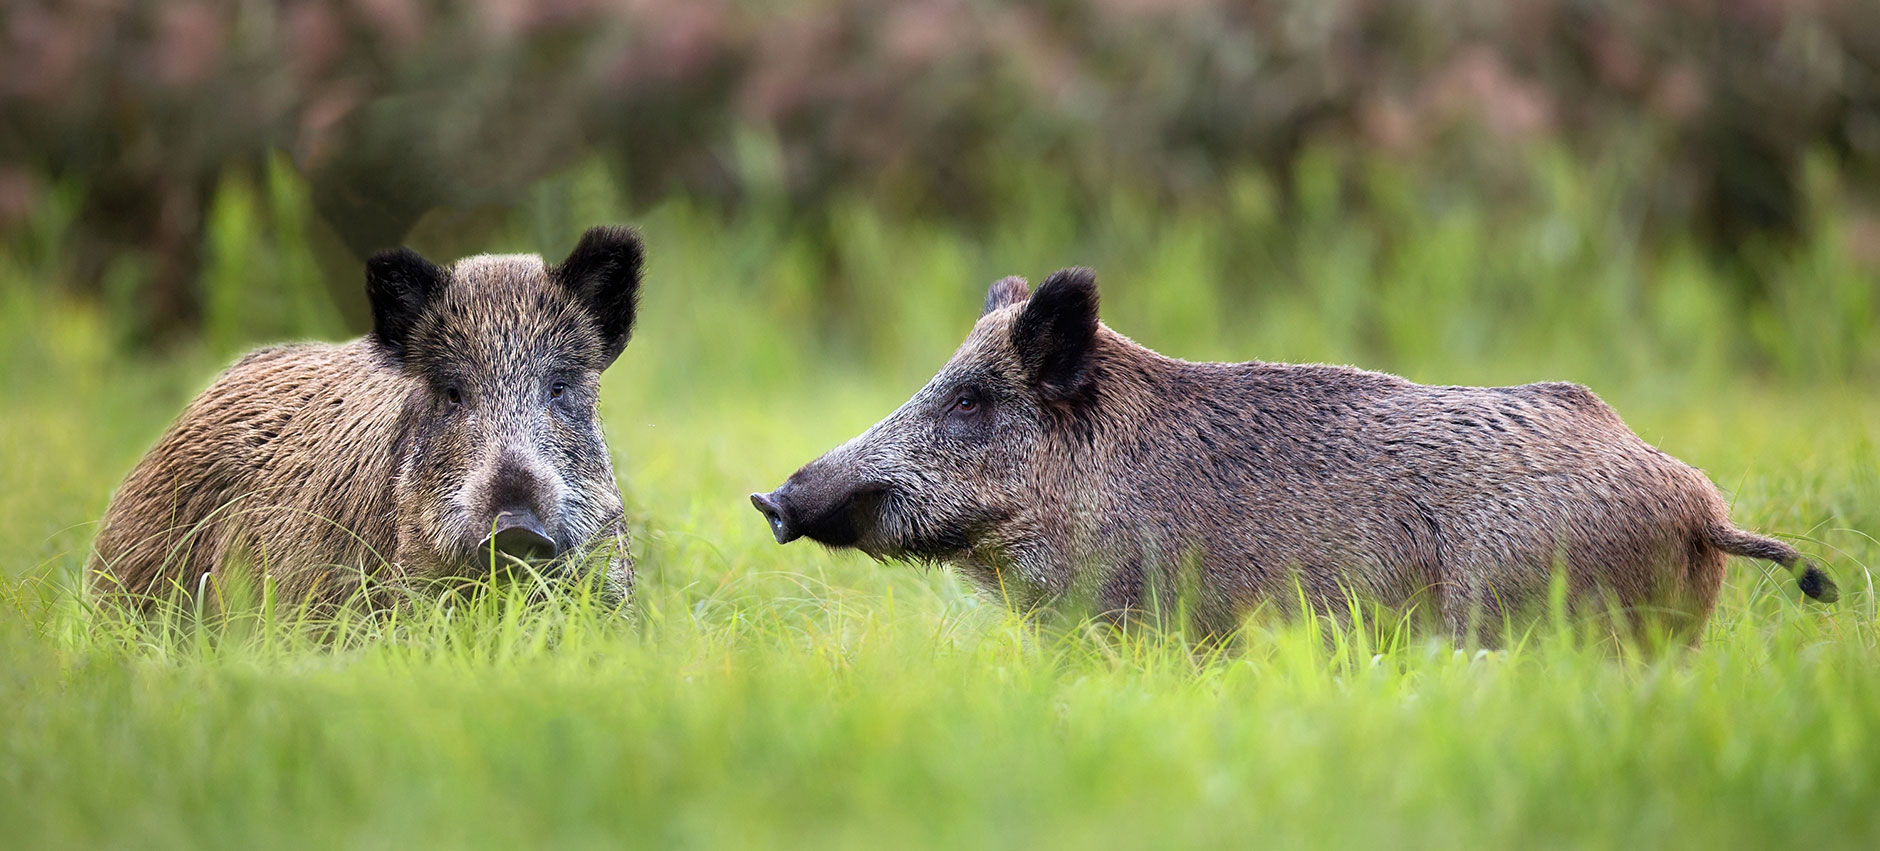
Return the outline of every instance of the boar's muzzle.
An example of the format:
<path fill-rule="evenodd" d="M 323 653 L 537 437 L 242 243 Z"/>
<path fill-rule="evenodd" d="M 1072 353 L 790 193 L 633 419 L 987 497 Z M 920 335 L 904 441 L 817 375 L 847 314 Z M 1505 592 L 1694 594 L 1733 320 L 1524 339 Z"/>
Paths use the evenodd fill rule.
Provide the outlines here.
<path fill-rule="evenodd" d="M 807 481 L 800 471 L 782 486 L 767 494 L 751 494 L 752 504 L 766 519 L 777 542 L 781 545 L 805 536 L 829 546 L 838 547 L 854 546 L 877 524 L 881 501 L 888 489 L 886 485 L 871 482 L 853 486 L 827 481 Z"/>
<path fill-rule="evenodd" d="M 533 511 L 525 509 L 515 509 L 502 512 L 497 518 L 492 535 L 481 544 L 487 555 L 490 551 L 514 558 L 526 560 L 540 560 L 552 558 L 559 554 L 560 548 Z"/>
<path fill-rule="evenodd" d="M 780 488 L 768 494 L 753 493 L 749 496 L 753 505 L 766 519 L 778 544 L 786 544 L 801 536 L 799 531 L 788 521 L 779 496 L 784 488 Z"/>

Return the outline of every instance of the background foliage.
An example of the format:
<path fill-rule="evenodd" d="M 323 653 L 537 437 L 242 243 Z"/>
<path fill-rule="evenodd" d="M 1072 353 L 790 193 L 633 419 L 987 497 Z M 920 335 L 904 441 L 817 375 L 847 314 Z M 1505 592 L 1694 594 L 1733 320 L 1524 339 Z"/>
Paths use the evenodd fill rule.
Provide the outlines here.
<path fill-rule="evenodd" d="M 438 4 L 418 0 L 122 3 L 60 0 L 9 4 L 1 13 L 0 234 L 16 231 L 48 194 L 69 193 L 76 209 L 71 286 L 129 300 L 140 340 L 188 334 L 209 307 L 196 273 L 212 259 L 217 197 L 231 180 L 264 181 L 279 151 L 308 179 L 332 291 L 354 327 L 363 322 L 346 258 L 397 243 L 437 210 L 449 212 L 432 230 L 463 235 L 497 209 L 520 205 L 548 176 L 597 158 L 641 204 L 674 195 L 717 207 L 783 209 L 821 251 L 840 238 L 831 205 L 857 195 L 895 217 L 943 217 L 988 231 L 1031 200 L 1040 163 L 1081 227 L 1121 187 L 1154 204 L 1232 204 L 1242 176 L 1257 173 L 1272 193 L 1269 225 L 1285 229 L 1331 194 L 1362 209 L 1380 201 L 1363 180 L 1371 160 L 1413 163 L 1445 199 L 1468 198 L 1486 211 L 1551 200 L 1530 166 L 1536 147 L 1605 170 L 1617 220 L 1647 248 L 1688 237 L 1716 255 L 1751 261 L 1722 282 L 1749 299 L 1781 297 L 1754 257 L 1819 227 L 1806 183 L 1810 161 L 1846 177 L 1865 261 L 1880 262 L 1874 190 L 1880 170 L 1880 8 L 1861 0 L 1724 0 L 1645 4 L 1548 0 L 1510 4 L 1481 0 L 1222 3 L 1186 0 L 1009 5 L 950 0 L 773 4 L 575 0 Z"/>

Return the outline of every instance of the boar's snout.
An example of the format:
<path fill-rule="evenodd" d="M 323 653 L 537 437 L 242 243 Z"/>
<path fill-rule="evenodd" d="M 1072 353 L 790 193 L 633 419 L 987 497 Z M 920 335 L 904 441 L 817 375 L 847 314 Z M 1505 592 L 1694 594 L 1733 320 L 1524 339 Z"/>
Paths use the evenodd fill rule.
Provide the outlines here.
<path fill-rule="evenodd" d="M 526 560 L 545 560 L 559 555 L 559 546 L 547 532 L 544 525 L 532 510 L 520 508 L 505 511 L 497 516 L 492 535 L 481 544 L 484 549 L 514 558 Z"/>
<path fill-rule="evenodd" d="M 486 507 L 490 534 L 477 544 L 487 560 L 492 552 L 524 560 L 548 560 L 560 555 L 563 548 L 551 532 L 549 522 L 557 519 L 556 509 L 559 504 L 539 463 L 526 453 L 512 449 L 501 453 L 489 485 Z"/>
<path fill-rule="evenodd" d="M 782 486 L 767 494 L 751 494 L 752 504 L 766 519 L 777 542 L 782 545 L 801 537 L 807 537 L 829 546 L 840 547 L 854 546 L 876 525 L 882 499 L 889 489 L 886 485 L 873 482 L 846 482 L 813 475 L 807 469 L 793 476 Z"/>
<path fill-rule="evenodd" d="M 798 538 L 800 534 L 787 518 L 781 497 L 785 488 L 780 488 L 768 494 L 754 493 L 750 495 L 753 506 L 765 517 L 778 544 L 786 544 Z"/>

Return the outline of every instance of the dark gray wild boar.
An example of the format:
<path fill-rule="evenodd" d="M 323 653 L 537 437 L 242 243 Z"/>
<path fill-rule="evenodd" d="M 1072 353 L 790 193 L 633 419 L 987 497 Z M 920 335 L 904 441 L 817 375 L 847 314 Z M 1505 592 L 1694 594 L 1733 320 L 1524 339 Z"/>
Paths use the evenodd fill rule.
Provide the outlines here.
<path fill-rule="evenodd" d="M 1326 365 L 1194 363 L 1161 356 L 1100 324 L 1094 274 L 1066 268 L 1029 294 L 1022 278 L 994 283 L 972 333 L 934 379 L 880 423 L 795 472 L 778 490 L 751 496 L 781 544 L 801 536 L 875 556 L 952 563 L 977 584 L 1024 608 L 1064 599 L 1093 601 L 1098 610 L 1125 617 L 1182 592 L 1195 626 L 1212 635 L 1229 631 L 1255 605 L 1337 611 L 1353 598 L 1434 616 L 1459 638 L 1486 638 L 1475 628 L 1545 603 L 1556 567 L 1564 567 L 1569 604 L 1667 613 L 1668 626 L 1694 636 L 1714 606 L 1728 553 L 1773 561 L 1798 571 L 1803 592 L 1829 602 L 1838 595 L 1831 581 L 1784 543 L 1735 529 L 1718 490 L 1702 473 L 1645 443 L 1587 388 L 1562 382 L 1491 388 L 1423 386 L 1392 375 Z"/>
<path fill-rule="evenodd" d="M 643 245 L 630 228 L 589 229 L 563 264 L 550 267 L 535 255 L 473 256 L 439 268 L 408 249 L 381 253 L 368 260 L 365 279 L 375 325 L 371 334 L 349 343 L 288 345 L 263 349 L 244 357 L 195 400 L 123 482 L 105 517 L 89 573 L 95 590 L 143 607 L 178 590 L 193 591 L 215 570 L 241 570 L 250 581 L 262 570 L 273 578 L 280 599 L 297 604 L 388 603 L 388 593 L 440 579 L 485 575 L 501 554 L 540 563 L 546 571 L 599 568 L 609 595 L 624 600 L 633 584 L 621 500 L 597 415 L 599 376 L 622 353 L 631 333 L 642 269 Z"/>

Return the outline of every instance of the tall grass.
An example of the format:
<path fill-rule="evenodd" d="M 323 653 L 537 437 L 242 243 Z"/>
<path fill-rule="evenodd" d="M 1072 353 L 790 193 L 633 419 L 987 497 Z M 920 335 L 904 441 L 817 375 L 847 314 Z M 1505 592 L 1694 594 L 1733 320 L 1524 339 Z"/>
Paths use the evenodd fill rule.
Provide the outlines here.
<path fill-rule="evenodd" d="M 266 605 L 132 622 L 95 609 L 73 587 L 107 494 L 180 406 L 240 349 L 266 337 L 341 334 L 315 222 L 290 169 L 229 179 L 216 205 L 204 341 L 160 357 L 128 356 L 114 344 L 113 304 L 52 301 L 38 284 L 62 271 L 58 196 L 0 262 L 0 469 L 0 836 L 19 847 L 134 846 L 1116 846 L 1233 845 L 1871 847 L 1880 837 L 1880 628 L 1870 569 L 1880 562 L 1880 439 L 1873 272 L 1849 258 L 1830 180 L 1817 180 L 1818 237 L 1765 263 L 1766 297 L 1749 295 L 1677 239 L 1642 247 L 1610 200 L 1623 171 L 1542 158 L 1533 171 L 1550 195 L 1502 216 L 1390 168 L 1311 158 L 1291 209 L 1257 178 L 1240 178 L 1226 208 L 1165 207 L 1127 194 L 1103 200 L 1094 230 L 1043 177 L 1016 189 L 1009 210 L 981 230 L 884 218 L 856 198 L 802 221 L 777 210 L 729 216 L 677 201 L 639 210 L 595 164 L 551 180 L 474 243 L 437 221 L 419 227 L 419 246 L 440 259 L 465 250 L 566 250 L 587 222 L 639 222 L 652 258 L 639 333 L 605 381 L 602 412 L 634 524 L 640 590 L 630 618 L 577 590 L 508 584 L 322 630 Z M 1733 496 L 1739 524 L 1787 536 L 1833 571 L 1846 595 L 1835 608 L 1802 603 L 1786 575 L 1738 560 L 1698 652 L 1625 657 L 1544 624 L 1504 651 L 1475 653 L 1426 636 L 1374 636 L 1313 622 L 1258 621 L 1231 647 L 1194 646 L 1177 632 L 1112 633 L 1088 622 L 1020 619 L 943 572 L 773 542 L 743 497 L 874 421 L 926 379 L 968 329 L 989 281 L 1079 263 L 1099 269 L 1106 322 L 1176 357 L 1349 361 L 1439 383 L 1580 380 L 1606 396 L 1645 438 L 1706 469 Z"/>

